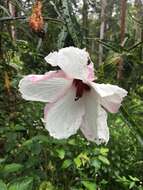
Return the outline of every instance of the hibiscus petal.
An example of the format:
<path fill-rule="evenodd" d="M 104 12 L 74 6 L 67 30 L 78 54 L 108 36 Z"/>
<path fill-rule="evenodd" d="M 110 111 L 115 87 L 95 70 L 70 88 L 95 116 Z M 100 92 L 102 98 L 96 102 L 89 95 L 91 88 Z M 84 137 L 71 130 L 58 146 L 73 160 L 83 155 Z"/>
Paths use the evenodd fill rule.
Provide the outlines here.
<path fill-rule="evenodd" d="M 109 139 L 109 132 L 107 124 L 107 114 L 101 107 L 99 103 L 99 99 L 98 95 L 95 94 L 93 90 L 91 90 L 91 91 L 84 95 L 85 112 L 85 114 L 83 118 L 82 124 L 80 127 L 81 130 L 84 135 L 88 140 L 96 142 L 98 144 L 103 143 L 107 143 Z"/>
<path fill-rule="evenodd" d="M 96 141 L 97 144 L 103 143 L 107 143 L 109 140 L 109 129 L 107 123 L 107 114 L 105 110 L 101 107 L 100 106 L 98 114 L 98 118 L 97 131 L 98 137 Z"/>
<path fill-rule="evenodd" d="M 105 84 L 99 84 L 91 82 L 90 84 L 96 92 L 100 97 L 101 106 L 102 105 L 104 105 L 102 106 L 108 110 L 108 111 L 112 113 L 116 113 L 117 112 L 121 105 L 121 103 L 124 97 L 127 95 L 127 91 L 122 88 L 119 87 L 115 85 Z"/>
<path fill-rule="evenodd" d="M 45 114 L 46 129 L 49 131 L 50 135 L 54 137 L 54 138 L 61 139 L 67 138 L 72 135 L 76 133 L 79 128 L 80 124 L 81 126 L 82 117 L 84 113 L 84 109 L 83 105 L 79 99 L 79 101 L 75 101 L 75 90 L 72 88 L 71 88 L 66 95 L 51 106 L 51 104 L 49 108 L 48 107 L 44 110 L 46 111 Z"/>
<path fill-rule="evenodd" d="M 88 69 L 87 65 L 89 57 L 88 51 L 87 53 L 85 49 L 81 49 L 73 47 L 66 47 L 61 49 L 57 52 L 50 53 L 49 55 L 45 57 L 45 60 L 50 64 L 53 66 L 59 66 L 68 76 L 72 78 L 83 79 L 87 79 L 88 75 Z"/>
<path fill-rule="evenodd" d="M 72 80 L 69 80 L 65 78 L 59 78 L 61 77 L 61 73 L 54 71 L 50 72 L 49 72 L 44 75 L 30 75 L 26 76 L 20 81 L 19 86 L 19 90 L 21 93 L 23 98 L 27 100 L 37 101 L 48 102 L 53 102 L 55 101 L 65 94 L 72 84 Z"/>
<path fill-rule="evenodd" d="M 94 66 L 92 62 L 90 62 L 92 63 L 88 65 L 88 80 L 90 81 L 92 81 L 98 78 L 95 77 L 94 70 Z"/>
<path fill-rule="evenodd" d="M 47 103 L 45 107 L 44 108 L 44 121 L 45 121 L 48 113 L 51 108 L 53 107 L 54 103 Z"/>

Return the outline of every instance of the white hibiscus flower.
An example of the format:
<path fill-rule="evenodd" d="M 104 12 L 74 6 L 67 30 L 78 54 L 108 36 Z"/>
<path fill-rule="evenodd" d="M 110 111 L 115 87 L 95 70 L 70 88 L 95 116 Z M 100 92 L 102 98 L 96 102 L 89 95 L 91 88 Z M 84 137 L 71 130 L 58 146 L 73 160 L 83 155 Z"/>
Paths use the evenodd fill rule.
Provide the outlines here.
<path fill-rule="evenodd" d="M 24 99 L 28 100 L 46 102 L 48 103 L 45 108 L 44 116 L 46 129 L 49 131 L 50 135 L 58 139 L 64 139 L 76 133 L 80 129 L 84 135 L 88 140 L 96 142 L 98 144 L 103 143 L 107 143 L 109 139 L 109 130 L 107 124 L 107 114 L 106 110 L 112 113 L 116 113 L 121 105 L 123 98 L 127 95 L 127 91 L 115 85 L 105 84 L 98 84 L 92 81 L 95 80 L 93 64 L 90 60 L 89 54 L 85 49 L 81 49 L 73 47 L 68 47 L 61 49 L 57 52 L 50 53 L 49 55 L 45 57 L 46 61 L 53 66 L 59 66 L 62 70 L 48 72 L 44 75 L 30 75 L 26 76 L 20 81 L 19 85 L 19 89 Z"/>

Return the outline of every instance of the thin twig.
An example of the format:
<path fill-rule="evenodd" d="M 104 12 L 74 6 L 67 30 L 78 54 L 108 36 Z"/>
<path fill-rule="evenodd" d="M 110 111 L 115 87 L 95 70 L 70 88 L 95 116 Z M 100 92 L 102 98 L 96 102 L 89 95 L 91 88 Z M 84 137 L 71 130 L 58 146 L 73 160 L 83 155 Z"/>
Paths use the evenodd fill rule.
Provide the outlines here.
<path fill-rule="evenodd" d="M 128 49 L 128 51 L 130 51 L 143 44 L 143 41 L 140 41 L 142 42 L 137 42 L 139 43 L 135 44 Z"/>
<path fill-rule="evenodd" d="M 11 21 L 12 21 L 15 20 L 13 21 L 17 20 L 26 19 L 26 17 L 25 16 L 22 16 L 18 17 L 4 17 L 0 18 L 0 22 Z"/>
<path fill-rule="evenodd" d="M 4 17 L 0 18 L 0 22 L 12 21 L 21 20 L 28 20 L 28 17 L 24 16 L 19 16 L 21 17 Z M 51 18 L 49 17 L 44 17 L 44 20 L 47 21 L 55 22 L 59 22 L 64 24 L 64 21 L 60 19 Z"/>

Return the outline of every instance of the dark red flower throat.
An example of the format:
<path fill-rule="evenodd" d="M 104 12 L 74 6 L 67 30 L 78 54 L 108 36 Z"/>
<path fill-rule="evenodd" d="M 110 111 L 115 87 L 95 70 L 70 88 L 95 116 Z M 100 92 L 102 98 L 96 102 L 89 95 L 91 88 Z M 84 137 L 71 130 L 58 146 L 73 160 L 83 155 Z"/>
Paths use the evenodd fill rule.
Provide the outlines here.
<path fill-rule="evenodd" d="M 81 81 L 83 80 L 75 79 L 73 81 L 73 85 L 75 86 L 76 90 L 76 94 L 75 101 L 76 101 L 84 95 L 82 94 L 86 91 L 90 91 L 90 87 L 86 84 Z"/>

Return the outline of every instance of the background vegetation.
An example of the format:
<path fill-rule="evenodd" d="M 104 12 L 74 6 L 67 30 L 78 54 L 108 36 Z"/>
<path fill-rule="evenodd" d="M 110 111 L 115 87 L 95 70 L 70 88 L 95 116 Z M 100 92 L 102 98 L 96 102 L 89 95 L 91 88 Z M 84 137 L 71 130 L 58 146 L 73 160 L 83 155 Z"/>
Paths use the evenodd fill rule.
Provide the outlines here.
<path fill-rule="evenodd" d="M 130 1 L 122 0 L 118 1 L 114 0 L 51 0 L 52 1 L 41 0 L 44 25 L 40 30 L 35 31 L 29 23 L 29 18 L 32 12 L 32 7 L 35 2 L 34 0 L 1 0 L 0 3 L 0 103 L 0 190 L 108 190 L 143 190 L 143 45 L 143 4 L 141 0 Z M 110 130 L 110 142 L 105 146 L 99 146 L 89 142 L 80 134 L 75 135 L 67 140 L 56 140 L 50 137 L 44 127 L 42 122 L 44 105 L 42 103 L 30 102 L 23 100 L 18 91 L 18 84 L 23 75 L 34 73 L 38 74 L 46 72 L 51 69 L 43 59 L 49 52 L 70 45 L 76 46 L 81 48 L 86 47 L 90 54 L 95 65 L 98 82 L 116 84 L 128 90 L 129 93 L 122 106 L 118 114 L 109 114 L 108 122 Z"/>

